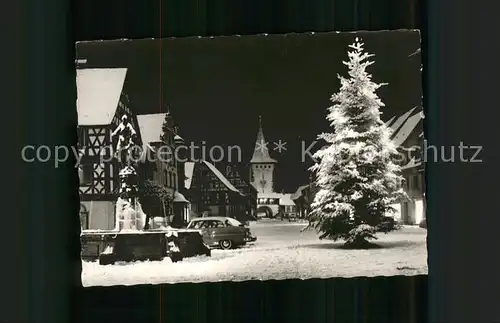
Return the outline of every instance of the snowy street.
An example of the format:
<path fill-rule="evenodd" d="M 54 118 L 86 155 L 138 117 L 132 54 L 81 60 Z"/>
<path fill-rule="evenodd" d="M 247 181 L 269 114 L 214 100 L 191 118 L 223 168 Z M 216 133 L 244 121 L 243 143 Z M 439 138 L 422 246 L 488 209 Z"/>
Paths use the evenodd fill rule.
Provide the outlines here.
<path fill-rule="evenodd" d="M 97 286 L 173 283 L 188 282 L 231 281 L 281 279 L 298 279 L 364 276 L 377 276 L 427 274 L 426 230 L 416 227 L 405 227 L 398 231 L 387 234 L 381 234 L 376 242 L 383 248 L 367 250 L 346 250 L 339 248 L 343 242 L 320 241 L 314 230 L 299 232 L 307 224 L 303 223 L 274 220 L 264 220 L 250 224 L 251 231 L 259 240 L 245 247 L 233 250 L 213 250 L 211 257 L 186 258 L 181 262 L 174 264 L 167 258 L 159 262 L 140 262 L 129 264 L 119 264 L 107 266 L 100 266 L 96 263 L 83 262 L 82 282 L 84 286 Z"/>

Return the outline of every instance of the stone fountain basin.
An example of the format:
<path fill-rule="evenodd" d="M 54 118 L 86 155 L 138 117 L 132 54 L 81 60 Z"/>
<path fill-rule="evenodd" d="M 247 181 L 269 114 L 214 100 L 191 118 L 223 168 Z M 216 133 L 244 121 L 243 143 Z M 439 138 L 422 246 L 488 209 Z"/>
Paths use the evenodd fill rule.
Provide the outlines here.
<path fill-rule="evenodd" d="M 118 261 L 130 262 L 134 261 L 157 260 L 161 260 L 165 257 L 172 256 L 172 249 L 168 243 L 173 241 L 178 248 L 177 253 L 181 255 L 180 259 L 193 256 L 204 255 L 210 256 L 210 250 L 203 242 L 202 236 L 198 230 L 166 228 L 167 229 L 156 229 L 144 231 L 128 231 L 102 230 L 84 230 L 81 234 L 81 256 L 82 260 L 91 261 L 99 260 L 102 264 L 111 264 Z"/>

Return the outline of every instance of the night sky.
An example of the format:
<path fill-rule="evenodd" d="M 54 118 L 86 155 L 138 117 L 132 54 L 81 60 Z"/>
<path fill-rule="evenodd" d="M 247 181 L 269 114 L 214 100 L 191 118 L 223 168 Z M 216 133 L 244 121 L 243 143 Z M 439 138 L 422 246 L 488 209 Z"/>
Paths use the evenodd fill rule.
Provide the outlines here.
<path fill-rule="evenodd" d="M 407 57 L 420 47 L 420 34 L 416 31 L 389 31 L 381 32 L 272 35 L 201 38 L 194 37 L 158 40 L 154 39 L 86 42 L 77 44 L 77 57 L 88 59 L 85 68 L 122 67 L 129 68 L 124 90 L 129 96 L 133 110 L 138 114 L 166 112 L 167 104 L 180 128 L 180 134 L 188 143 L 206 141 L 207 150 L 214 145 L 239 145 L 243 153 L 243 164 L 247 163 L 252 155 L 258 128 L 258 116 L 262 115 L 265 138 L 271 142 L 281 140 L 287 142 L 285 151 L 271 154 L 279 163 L 275 174 L 276 189 L 294 192 L 298 186 L 307 183 L 308 174 L 306 170 L 312 163 L 301 163 L 301 142 L 305 141 L 305 147 L 309 146 L 319 133 L 331 130 L 325 118 L 330 102 L 328 98 L 340 88 L 337 74 L 346 75 L 347 69 L 341 62 L 347 60 L 346 50 L 356 36 L 362 37 L 367 51 L 374 54 L 375 63 L 367 70 L 372 73 L 374 81 L 389 83 L 377 92 L 386 106 L 383 110 L 385 120 L 402 113 L 419 104 L 421 100 L 420 56 Z"/>

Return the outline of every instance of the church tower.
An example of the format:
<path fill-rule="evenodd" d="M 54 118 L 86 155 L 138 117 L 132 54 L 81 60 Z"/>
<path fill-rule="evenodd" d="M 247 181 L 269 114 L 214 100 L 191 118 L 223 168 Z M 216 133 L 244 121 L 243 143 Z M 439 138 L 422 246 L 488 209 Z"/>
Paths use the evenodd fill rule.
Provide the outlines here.
<path fill-rule="evenodd" d="M 270 157 L 268 149 L 268 144 L 265 140 L 262 127 L 262 119 L 259 115 L 259 127 L 253 156 L 250 162 L 250 183 L 257 189 L 258 193 L 274 193 L 274 169 L 277 162 L 276 160 Z"/>

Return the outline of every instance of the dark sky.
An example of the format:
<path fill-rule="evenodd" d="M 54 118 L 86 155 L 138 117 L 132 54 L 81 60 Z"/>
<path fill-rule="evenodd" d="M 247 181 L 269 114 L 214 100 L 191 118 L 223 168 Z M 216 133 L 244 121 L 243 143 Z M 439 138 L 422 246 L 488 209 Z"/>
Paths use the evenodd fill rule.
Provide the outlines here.
<path fill-rule="evenodd" d="M 383 32 L 269 35 L 202 38 L 195 37 L 158 40 L 154 39 L 86 42 L 77 44 L 77 57 L 87 59 L 86 67 L 125 67 L 129 69 L 124 90 L 128 95 L 137 114 L 165 112 L 167 103 L 180 127 L 181 134 L 187 142 L 207 141 L 207 149 L 214 145 L 239 145 L 243 153 L 243 163 L 247 163 L 253 152 L 258 126 L 258 116 L 262 114 L 265 137 L 269 141 L 285 140 L 287 150 L 279 154 L 271 151 L 271 155 L 279 161 L 276 173 L 276 188 L 291 192 L 307 181 L 307 168 L 311 163 L 301 163 L 302 140 L 308 147 L 319 133 L 330 130 L 325 117 L 330 104 L 329 97 L 339 89 L 337 74 L 346 75 L 347 68 L 341 62 L 347 59 L 346 49 L 356 36 L 362 37 L 367 51 L 374 54 L 375 64 L 369 68 L 375 82 L 389 83 L 377 92 L 385 104 L 383 119 L 388 119 L 421 103 L 420 56 L 407 57 L 420 47 L 420 34 L 416 31 L 388 31 Z"/>

